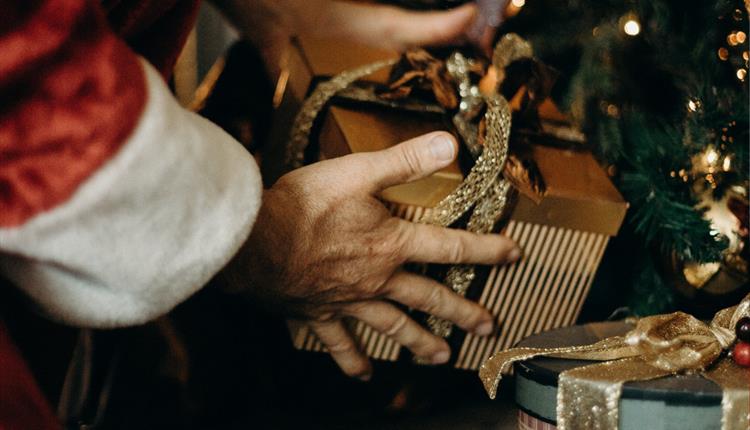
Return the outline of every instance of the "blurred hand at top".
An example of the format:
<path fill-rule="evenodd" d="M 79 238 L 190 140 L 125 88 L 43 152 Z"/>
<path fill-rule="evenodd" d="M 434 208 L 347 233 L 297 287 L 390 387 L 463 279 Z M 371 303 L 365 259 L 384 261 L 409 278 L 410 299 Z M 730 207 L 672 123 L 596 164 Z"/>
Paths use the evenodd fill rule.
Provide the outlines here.
<path fill-rule="evenodd" d="M 291 35 L 301 34 L 343 40 L 386 50 L 403 51 L 412 47 L 457 45 L 472 43 L 489 55 L 496 27 L 500 24 L 507 0 L 477 0 L 449 10 L 439 11 L 413 11 L 390 5 L 349 1 L 317 0 L 213 0 L 245 36 L 254 41 L 261 50 L 272 52 Z"/>

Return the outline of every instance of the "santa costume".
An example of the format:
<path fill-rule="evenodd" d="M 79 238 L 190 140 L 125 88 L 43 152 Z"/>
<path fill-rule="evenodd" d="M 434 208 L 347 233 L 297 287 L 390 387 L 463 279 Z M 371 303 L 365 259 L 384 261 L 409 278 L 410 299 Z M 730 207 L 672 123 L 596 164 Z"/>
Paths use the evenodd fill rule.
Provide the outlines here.
<path fill-rule="evenodd" d="M 198 3 L 194 0 L 0 0 L 0 241 L 0 275 L 25 294 L 45 315 L 67 324 L 90 327 L 113 327 L 143 323 L 165 313 L 200 288 L 229 261 L 247 238 L 260 204 L 262 187 L 258 169 L 251 155 L 236 141 L 212 123 L 180 107 L 165 82 L 195 19 Z M 21 357 L 0 322 L 0 428 L 54 428 L 56 424 Z"/>

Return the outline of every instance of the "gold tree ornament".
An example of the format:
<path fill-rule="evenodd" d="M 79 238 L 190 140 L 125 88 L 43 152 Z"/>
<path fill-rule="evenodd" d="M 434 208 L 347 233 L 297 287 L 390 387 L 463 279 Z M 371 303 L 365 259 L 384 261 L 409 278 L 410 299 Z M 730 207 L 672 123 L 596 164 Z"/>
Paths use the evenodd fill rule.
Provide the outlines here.
<path fill-rule="evenodd" d="M 674 281 L 679 294 L 696 303 L 700 302 L 702 307 L 708 308 L 711 303 L 720 303 L 730 297 L 746 293 L 748 289 L 748 256 L 750 252 L 750 244 L 748 240 L 748 210 L 747 187 L 735 186 L 728 191 L 722 199 L 714 200 L 710 189 L 705 191 L 697 208 L 704 211 L 704 217 L 711 222 L 712 233 L 719 234 L 727 239 L 727 244 L 720 261 L 704 263 L 690 262 L 682 262 L 674 255 L 669 263 L 667 269 Z"/>

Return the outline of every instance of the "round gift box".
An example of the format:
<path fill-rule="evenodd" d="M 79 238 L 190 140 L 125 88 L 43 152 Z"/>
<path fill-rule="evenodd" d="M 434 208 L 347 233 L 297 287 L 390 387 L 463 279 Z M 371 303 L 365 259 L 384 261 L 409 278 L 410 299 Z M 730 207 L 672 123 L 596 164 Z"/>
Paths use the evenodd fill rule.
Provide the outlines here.
<path fill-rule="evenodd" d="M 696 430 L 719 429 L 721 425 L 721 389 L 714 383 L 697 375 L 679 375 L 649 381 L 629 382 L 624 384 L 619 407 L 619 430 L 663 429 Z M 516 379 L 516 402 L 519 408 L 519 430 L 534 429 L 555 430 L 556 412 L 557 378 L 562 371 L 594 363 L 590 361 L 547 358 L 538 358 L 514 364 Z M 606 322 L 557 329 L 532 336 L 520 342 L 518 346 L 550 348 L 590 344 L 607 337 L 625 334 L 633 326 L 622 322 Z"/>

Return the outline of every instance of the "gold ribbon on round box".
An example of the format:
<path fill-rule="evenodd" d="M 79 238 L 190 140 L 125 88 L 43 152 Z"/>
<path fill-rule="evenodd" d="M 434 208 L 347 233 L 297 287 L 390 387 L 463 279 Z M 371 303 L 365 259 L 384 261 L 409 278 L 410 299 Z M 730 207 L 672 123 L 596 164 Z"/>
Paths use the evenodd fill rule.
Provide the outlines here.
<path fill-rule="evenodd" d="M 509 66 L 535 64 L 530 44 L 512 33 L 501 38 L 489 62 L 454 52 L 440 60 L 425 51 L 411 51 L 398 58 L 388 58 L 346 70 L 318 84 L 301 105 L 292 127 L 287 150 L 287 165 L 293 168 L 302 166 L 309 143 L 319 135 L 320 159 L 352 152 L 376 150 L 428 131 L 449 129 L 461 138 L 463 157 L 471 162 L 449 167 L 427 179 L 385 190 L 380 197 L 396 216 L 418 222 L 485 233 L 501 230 L 522 245 L 526 253 L 520 264 L 493 267 L 455 266 L 430 273 L 456 292 L 487 306 L 499 321 L 499 332 L 485 339 L 455 330 L 449 322 L 427 316 L 425 322 L 433 332 L 447 338 L 456 353 L 451 362 L 457 368 L 476 369 L 491 353 L 510 346 L 529 334 L 574 323 L 610 236 L 617 233 L 627 206 L 589 152 L 579 149 L 581 137 L 572 128 L 556 127 L 545 121 L 545 134 L 579 141 L 575 148 L 540 145 L 535 140 L 509 152 L 513 109 L 526 105 L 529 111 L 542 111 L 549 85 L 544 72 L 534 69 L 536 81 L 519 83 Z M 402 349 L 387 337 L 356 321 L 350 327 L 363 350 L 375 359 L 397 360 Z M 330 47 L 316 51 L 314 45 L 303 41 L 292 61 L 288 87 L 295 91 L 308 86 L 295 81 L 294 70 L 312 69 L 307 75 L 316 76 L 316 65 L 338 61 L 323 55 Z M 294 345 L 300 349 L 323 350 L 322 346 L 304 325 L 290 325 Z M 373 86 L 365 77 L 388 68 L 391 72 L 390 82 Z M 499 91 L 504 82 L 519 90 L 508 101 Z M 357 49 L 356 54 L 373 59 L 371 53 Z M 324 116 L 320 113 L 334 101 Z M 512 129 L 518 140 L 519 128 Z"/>
<path fill-rule="evenodd" d="M 523 361 L 538 357 L 601 361 L 597 363 L 564 371 L 558 376 L 557 401 L 557 426 L 558 430 L 617 429 L 619 424 L 619 407 L 623 384 L 627 382 L 649 380 L 682 373 L 696 373 L 718 384 L 722 390 L 722 411 L 721 430 L 745 430 L 750 428 L 750 369 L 739 367 L 726 353 L 736 340 L 734 327 L 741 318 L 750 316 L 750 294 L 739 305 L 719 311 L 708 324 L 682 312 L 645 317 L 637 321 L 636 326 L 624 336 L 614 336 L 589 345 L 552 348 L 537 348 L 519 347 L 496 353 L 481 366 L 479 375 L 490 397 L 494 398 L 503 373 L 508 372 L 514 362 Z"/>

